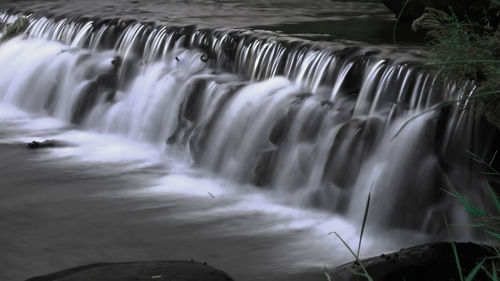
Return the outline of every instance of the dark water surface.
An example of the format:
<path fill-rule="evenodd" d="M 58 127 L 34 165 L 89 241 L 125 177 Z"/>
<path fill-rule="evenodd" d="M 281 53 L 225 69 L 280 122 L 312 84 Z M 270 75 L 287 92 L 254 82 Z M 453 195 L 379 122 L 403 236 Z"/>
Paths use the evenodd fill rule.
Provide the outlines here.
<path fill-rule="evenodd" d="M 394 15 L 382 4 L 378 1 L 341 1 L 323 0 L 313 1 L 291 0 L 275 0 L 271 1 L 255 0 L 220 0 L 214 1 L 184 0 L 170 0 L 166 1 L 154 0 L 122 0 L 110 1 L 88 0 L 74 1 L 56 0 L 40 1 L 20 0 L 0 4 L 0 8 L 7 9 L 14 9 L 24 11 L 29 10 L 43 14 L 85 16 L 105 18 L 119 18 L 149 21 L 167 22 L 185 25 L 191 24 L 213 28 L 241 28 L 273 31 L 292 36 L 316 40 L 351 40 L 374 43 L 391 43 L 393 38 Z M 421 40 L 413 35 L 408 35 L 408 26 L 401 26 L 396 29 L 398 43 L 417 42 Z"/>
<path fill-rule="evenodd" d="M 124 171 L 119 165 L 69 164 L 59 159 L 50 160 L 44 151 L 30 151 L 20 144 L 0 144 L 0 252 L 0 281 L 23 280 L 33 276 L 83 264 L 108 261 L 160 260 L 175 259 L 205 261 L 228 272 L 237 280 L 294 280 L 292 276 L 307 276 L 307 280 L 321 280 L 321 269 L 311 269 L 312 273 L 300 273 L 289 267 L 294 257 L 294 250 L 304 246 L 297 245 L 309 239 L 307 232 L 298 230 L 284 231 L 267 231 L 280 219 L 257 212 L 224 216 L 206 217 L 202 214 L 226 205 L 230 200 L 215 200 L 207 194 L 202 198 L 152 194 L 127 195 L 127 192 L 137 192 L 152 184 L 149 179 L 166 171 L 165 167 L 153 167 Z M 303 252 L 301 259 L 311 258 L 313 253 Z M 259 228 L 264 233 L 254 233 Z"/>

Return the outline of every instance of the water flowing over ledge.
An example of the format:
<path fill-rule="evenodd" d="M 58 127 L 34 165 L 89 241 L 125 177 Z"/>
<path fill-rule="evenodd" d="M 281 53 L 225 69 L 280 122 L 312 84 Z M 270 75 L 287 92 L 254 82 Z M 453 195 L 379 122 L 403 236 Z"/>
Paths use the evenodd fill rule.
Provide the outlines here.
<path fill-rule="evenodd" d="M 327 209 L 349 216 L 357 216 L 369 191 L 373 190 L 372 224 L 436 231 L 441 213 L 446 211 L 451 217 L 460 215 L 453 211 L 452 202 L 439 188 L 467 189 L 479 181 L 472 174 L 465 150 L 488 154 L 488 143 L 495 143 L 490 133 L 481 131 L 477 116 L 457 108 L 449 108 L 426 113 L 411 122 L 395 137 L 407 120 L 443 101 L 463 99 L 473 92 L 473 83 L 455 84 L 416 66 L 420 59 L 415 56 L 399 56 L 392 50 L 343 44 L 316 43 L 272 36 L 243 30 L 215 30 L 186 26 L 173 26 L 131 21 L 26 15 L 30 22 L 25 34 L 0 44 L 0 101 L 36 114 L 49 115 L 94 131 L 115 134 L 156 145 L 167 153 L 178 155 L 224 178 L 270 188 L 299 204 Z M 21 15 L 5 12 L 0 15 L 3 29 Z"/>

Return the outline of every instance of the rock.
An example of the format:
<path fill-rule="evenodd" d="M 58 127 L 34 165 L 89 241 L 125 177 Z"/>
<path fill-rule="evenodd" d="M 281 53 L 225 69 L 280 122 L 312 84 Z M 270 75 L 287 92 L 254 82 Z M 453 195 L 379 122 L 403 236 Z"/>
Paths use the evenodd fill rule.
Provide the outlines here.
<path fill-rule="evenodd" d="M 277 150 L 270 150 L 259 153 L 258 158 L 257 164 L 254 170 L 254 183 L 258 186 L 264 186 L 271 183 L 272 177 L 274 170 L 277 154 Z"/>
<path fill-rule="evenodd" d="M 56 140 L 46 140 L 42 142 L 35 141 L 31 141 L 33 142 L 27 144 L 27 147 L 30 149 L 52 148 L 58 147 L 62 147 L 69 146 L 69 144 L 68 143 Z"/>
<path fill-rule="evenodd" d="M 420 245 L 404 249 L 391 254 L 383 254 L 379 256 L 362 260 L 361 262 L 368 272 L 374 281 L 389 281 L 396 280 L 417 281 L 425 280 L 442 281 L 459 280 L 458 272 L 452 248 L 450 242 L 441 242 Z M 493 249 L 485 246 L 469 242 L 467 243 L 456 243 L 457 249 L 460 258 L 460 262 L 464 275 L 468 274 L 474 266 L 485 258 L 490 257 L 494 255 Z M 359 265 L 352 262 L 338 267 L 332 274 L 334 280 L 352 281 L 361 280 L 359 276 L 355 275 L 352 270 L 359 272 L 362 270 Z M 486 276 L 478 274 L 474 280 L 484 280 Z"/>
<path fill-rule="evenodd" d="M 413 21 L 411 26 L 413 31 L 421 30 L 425 31 L 428 37 L 435 40 L 441 38 L 450 32 L 448 24 L 449 15 L 443 11 L 432 8 L 425 8 L 425 13 L 418 18 Z"/>
<path fill-rule="evenodd" d="M 424 8 L 432 8 L 440 10 L 450 14 L 450 7 L 458 17 L 462 20 L 470 19 L 471 21 L 476 22 L 483 26 L 488 26 L 495 29 L 500 21 L 500 17 L 498 13 L 500 11 L 499 7 L 495 7 L 490 0 L 467 1 L 463 0 L 458 1 L 456 0 L 382 0 L 383 3 L 398 17 L 404 5 L 404 9 L 399 20 L 410 22 L 420 17 L 424 12 Z"/>
<path fill-rule="evenodd" d="M 29 20 L 25 17 L 20 17 L 13 22 L 7 25 L 7 27 L 5 33 L 1 39 L 0 41 L 4 41 L 12 38 L 22 33 L 28 28 L 29 24 Z"/>
<path fill-rule="evenodd" d="M 182 281 L 232 281 L 232 279 L 224 272 L 207 265 L 192 261 L 141 261 L 139 262 L 109 263 L 102 263 L 86 265 L 68 269 L 46 275 L 31 278 L 25 281 L 86 281 L 88 280 L 97 281 L 165 281 L 169 280 Z"/>

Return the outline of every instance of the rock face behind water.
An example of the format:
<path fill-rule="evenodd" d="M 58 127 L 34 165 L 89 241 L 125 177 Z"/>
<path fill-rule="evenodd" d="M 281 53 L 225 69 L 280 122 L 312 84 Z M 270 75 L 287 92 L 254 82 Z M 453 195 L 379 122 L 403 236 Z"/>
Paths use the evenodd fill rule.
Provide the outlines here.
<path fill-rule="evenodd" d="M 145 261 L 143 262 L 109 263 L 92 264 L 68 269 L 43 276 L 35 277 L 31 278 L 25 281 L 120 281 L 164 281 L 168 280 L 183 281 L 233 281 L 226 273 L 210 266 L 196 262 L 178 261 Z"/>
<path fill-rule="evenodd" d="M 467 18 L 484 26 L 488 25 L 488 21 L 491 27 L 496 27 L 500 21 L 500 17 L 497 13 L 500 9 L 497 7 L 493 7 L 490 0 L 409 0 L 382 0 L 383 3 L 394 13 L 396 17 L 401 13 L 403 6 L 405 6 L 401 16 L 400 20 L 410 22 L 418 18 L 423 14 L 426 7 L 434 8 L 450 14 L 450 7 L 458 17 L 463 20 Z"/>
<path fill-rule="evenodd" d="M 420 281 L 424 280 L 443 281 L 460 280 L 451 244 L 446 242 L 419 245 L 404 249 L 394 253 L 388 254 L 383 254 L 377 257 L 368 258 L 361 261 L 374 281 Z M 471 271 L 474 266 L 485 258 L 495 255 L 490 248 L 480 245 L 472 243 L 456 243 L 462 269 L 465 277 Z M 332 276 L 334 280 L 350 281 L 363 280 L 367 279 L 353 274 L 352 271 L 361 272 L 360 266 L 352 262 L 338 267 L 334 272 Z M 488 280 L 488 278 L 480 273 L 473 280 Z"/>

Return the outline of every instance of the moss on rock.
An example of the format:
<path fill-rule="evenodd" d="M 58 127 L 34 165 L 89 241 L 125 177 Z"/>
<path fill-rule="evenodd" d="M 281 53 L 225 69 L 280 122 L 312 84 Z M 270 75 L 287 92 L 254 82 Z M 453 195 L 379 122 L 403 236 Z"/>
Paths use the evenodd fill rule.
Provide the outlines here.
<path fill-rule="evenodd" d="M 13 22 L 7 25 L 6 31 L 0 41 L 4 41 L 12 38 L 22 33 L 28 28 L 29 24 L 29 20 L 25 17 L 20 17 Z"/>

